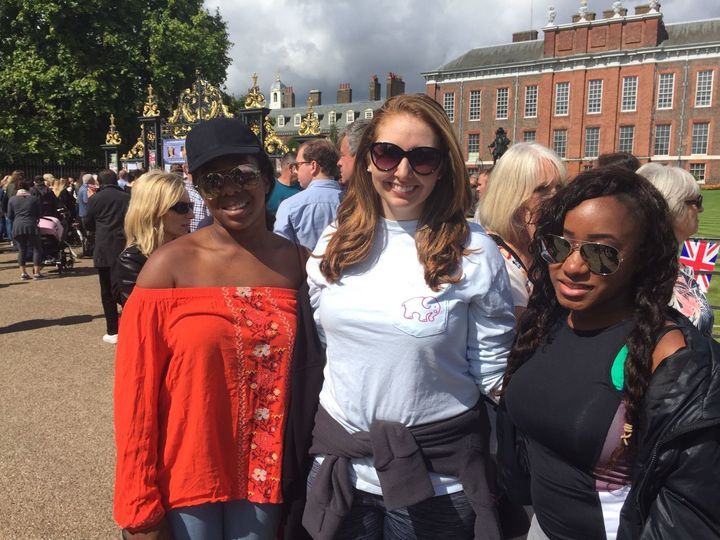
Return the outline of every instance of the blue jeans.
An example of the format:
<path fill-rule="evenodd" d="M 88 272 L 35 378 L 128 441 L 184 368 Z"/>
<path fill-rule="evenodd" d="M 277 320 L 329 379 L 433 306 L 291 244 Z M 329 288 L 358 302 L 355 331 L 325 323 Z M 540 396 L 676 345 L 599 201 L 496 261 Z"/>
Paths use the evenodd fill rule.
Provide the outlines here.
<path fill-rule="evenodd" d="M 335 540 L 434 540 L 444 538 L 456 540 L 473 540 L 474 534 L 475 514 L 466 496 L 462 491 L 446 495 L 432 497 L 414 505 L 394 510 L 386 510 L 382 496 L 354 489 L 352 506 L 335 537 Z M 312 484 L 319 468 L 318 464 L 314 463 L 308 479 L 308 488 Z"/>
<path fill-rule="evenodd" d="M 168 511 L 166 516 L 172 530 L 174 540 L 274 540 L 281 515 L 281 504 L 262 504 L 254 503 L 244 500 L 237 500 L 221 503 L 208 503 L 195 506 L 178 508 Z"/>

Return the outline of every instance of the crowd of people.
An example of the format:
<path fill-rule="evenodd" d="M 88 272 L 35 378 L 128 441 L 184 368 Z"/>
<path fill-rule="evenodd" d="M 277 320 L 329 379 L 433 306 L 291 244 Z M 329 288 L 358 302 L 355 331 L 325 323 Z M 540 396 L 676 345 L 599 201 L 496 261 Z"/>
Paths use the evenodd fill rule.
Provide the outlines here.
<path fill-rule="evenodd" d="M 719 538 L 720 530 L 720 347 L 712 339 L 713 315 L 691 272 L 678 264 L 678 245 L 696 232 L 703 201 L 696 181 L 680 168 L 640 162 L 628 154 L 602 155 L 597 167 L 572 178 L 556 153 L 537 143 L 516 143 L 497 155 L 494 166 L 469 176 L 461 148 L 442 106 L 424 95 L 403 95 L 388 99 L 370 120 L 352 124 L 334 144 L 324 139 L 308 140 L 273 164 L 252 130 L 238 119 L 219 118 L 200 123 L 187 134 L 187 165 L 127 178 L 126 172 L 100 171 L 97 192 L 60 179 L 33 195 L 22 174 L 7 184 L 8 210 L 18 224 L 15 239 L 23 264 L 34 251 L 32 222 L 53 197 L 96 232 L 95 254 L 109 343 L 117 343 L 114 392 L 117 459 L 113 515 L 127 539 L 451 539 Z"/>

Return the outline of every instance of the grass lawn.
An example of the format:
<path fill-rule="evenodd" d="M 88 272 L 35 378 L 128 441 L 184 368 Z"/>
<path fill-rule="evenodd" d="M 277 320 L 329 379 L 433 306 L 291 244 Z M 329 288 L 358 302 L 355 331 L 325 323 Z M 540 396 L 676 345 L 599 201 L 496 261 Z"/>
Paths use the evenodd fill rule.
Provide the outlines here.
<path fill-rule="evenodd" d="M 720 190 L 702 190 L 704 211 L 700 215 L 700 223 L 699 230 L 696 236 L 703 237 L 711 237 L 720 238 Z M 720 275 L 716 275 L 712 277 L 708 294 L 708 299 L 711 305 L 716 306 L 720 306 Z M 716 311 L 715 329 L 714 333 L 718 333 L 720 326 L 720 312 Z M 717 261 L 715 268 L 717 272 L 720 268 L 720 261 Z"/>

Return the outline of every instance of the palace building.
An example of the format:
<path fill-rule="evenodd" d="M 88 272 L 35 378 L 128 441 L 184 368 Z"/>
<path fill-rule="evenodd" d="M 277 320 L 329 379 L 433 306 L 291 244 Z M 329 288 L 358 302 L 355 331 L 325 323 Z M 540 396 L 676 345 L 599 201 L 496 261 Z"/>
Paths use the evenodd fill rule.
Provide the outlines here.
<path fill-rule="evenodd" d="M 537 31 L 515 32 L 512 43 L 474 49 L 433 71 L 425 72 L 426 92 L 444 107 L 465 149 L 468 168 L 472 170 L 492 163 L 489 146 L 498 127 L 503 127 L 511 141 L 537 141 L 552 148 L 565 159 L 571 175 L 592 167 L 597 155 L 615 151 L 632 152 L 643 163 L 651 161 L 680 166 L 689 171 L 701 182 L 720 183 L 720 106 L 716 80 L 720 74 L 720 18 L 665 25 L 658 1 L 654 0 L 635 8 L 633 15 L 618 2 L 600 16 L 589 11 L 586 0 L 582 0 L 579 12 L 566 24 L 555 24 L 555 9 L 548 10 L 548 21 L 539 40 Z"/>

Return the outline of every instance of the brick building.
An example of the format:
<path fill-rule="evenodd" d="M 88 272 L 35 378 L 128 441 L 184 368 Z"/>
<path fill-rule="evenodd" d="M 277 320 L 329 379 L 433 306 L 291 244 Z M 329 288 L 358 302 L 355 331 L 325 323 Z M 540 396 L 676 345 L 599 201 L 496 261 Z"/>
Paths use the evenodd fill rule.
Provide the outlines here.
<path fill-rule="evenodd" d="M 443 105 L 465 147 L 468 169 L 491 163 L 489 147 L 497 127 L 503 127 L 513 142 L 535 140 L 554 149 L 566 160 L 571 175 L 590 167 L 599 154 L 615 151 L 630 151 L 643 162 L 654 161 L 680 166 L 690 171 L 702 182 L 720 183 L 720 97 L 716 86 L 720 71 L 720 18 L 665 25 L 656 1 L 636 8 L 632 16 L 617 3 L 600 17 L 584 8 L 567 24 L 556 25 L 554 10 L 549 11 L 543 39 L 538 41 L 538 31 L 515 33 L 511 44 L 474 49 L 434 71 L 424 73 L 427 94 Z"/>

